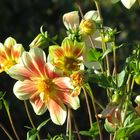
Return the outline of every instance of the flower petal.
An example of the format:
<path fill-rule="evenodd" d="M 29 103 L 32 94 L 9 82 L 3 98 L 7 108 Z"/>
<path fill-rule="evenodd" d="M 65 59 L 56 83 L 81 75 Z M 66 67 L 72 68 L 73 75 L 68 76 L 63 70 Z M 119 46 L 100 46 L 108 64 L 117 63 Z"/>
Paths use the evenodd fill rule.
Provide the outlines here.
<path fill-rule="evenodd" d="M 65 91 L 68 90 L 70 94 L 71 92 L 71 91 L 73 88 L 72 83 L 71 85 L 70 78 L 68 77 L 60 77 L 53 79 L 53 83 L 54 81 L 55 85 L 57 85 L 58 89 L 61 89 L 61 91 Z"/>
<path fill-rule="evenodd" d="M 11 58 L 17 62 L 18 63 L 22 54 L 24 50 L 23 46 L 21 45 L 23 44 L 15 44 L 12 49 L 11 54 Z"/>
<path fill-rule="evenodd" d="M 66 92 L 61 92 L 57 94 L 62 101 L 66 104 L 68 105 L 75 110 L 79 108 L 80 106 L 80 102 L 78 96 L 76 97 L 77 96 L 73 97 L 71 96 L 73 95 L 71 95 Z"/>
<path fill-rule="evenodd" d="M 91 19 L 95 21 L 99 20 L 99 15 L 97 11 L 93 10 L 89 11 L 84 15 L 85 20 L 86 19 Z"/>
<path fill-rule="evenodd" d="M 63 22 L 65 26 L 68 30 L 71 29 L 77 28 L 79 24 L 79 18 L 78 11 L 71 11 L 73 12 L 69 12 L 63 15 Z"/>
<path fill-rule="evenodd" d="M 32 48 L 30 51 L 31 56 L 33 60 L 34 64 L 37 68 L 38 69 L 40 69 L 38 70 L 42 72 L 43 71 L 46 60 L 46 56 L 44 51 L 42 49 L 38 48 Z"/>
<path fill-rule="evenodd" d="M 36 94 L 37 90 L 37 86 L 36 85 L 33 81 L 27 80 L 23 81 L 17 81 L 14 86 L 13 90 L 16 97 L 21 100 L 27 100 L 28 99 L 35 94 Z"/>
<path fill-rule="evenodd" d="M 47 107 L 45 103 L 46 102 L 43 102 L 39 96 L 36 96 L 36 97 L 30 100 L 30 102 L 32 106 L 34 111 L 37 115 L 41 115 L 45 113 L 47 109 Z"/>
<path fill-rule="evenodd" d="M 49 98 L 47 102 L 48 109 L 50 113 L 51 120 L 56 124 L 59 125 L 63 125 L 66 119 L 66 115 L 67 115 L 66 111 L 66 107 L 64 105 L 60 100 L 56 99 Z"/>
<path fill-rule="evenodd" d="M 17 80 L 19 80 L 23 81 L 25 79 L 30 79 L 28 78 L 33 77 L 33 73 L 25 68 L 22 64 L 19 64 L 12 66 L 7 72 L 11 77 Z"/>
<path fill-rule="evenodd" d="M 35 75 L 39 77 L 41 76 L 41 72 L 39 71 L 37 67 L 34 63 L 34 61 L 31 56 L 29 52 L 23 52 L 22 59 L 22 61 L 26 69 L 27 68 L 31 73 L 32 71 L 33 75 Z"/>

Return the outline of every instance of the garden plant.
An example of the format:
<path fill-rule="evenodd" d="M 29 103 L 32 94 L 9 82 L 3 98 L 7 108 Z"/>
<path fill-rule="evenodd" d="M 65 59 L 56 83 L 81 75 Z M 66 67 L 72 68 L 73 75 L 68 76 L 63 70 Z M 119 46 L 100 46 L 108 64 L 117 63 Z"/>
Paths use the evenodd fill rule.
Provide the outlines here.
<path fill-rule="evenodd" d="M 108 140 L 129 140 L 140 131 L 140 45 L 139 43 L 132 44 L 132 52 L 125 59 L 122 66 L 119 65 L 118 52 L 128 44 L 124 43 L 116 43 L 117 38 L 121 31 L 104 25 L 105 20 L 102 14 L 101 0 L 93 0 L 91 3 L 95 8 L 84 13 L 79 2 L 75 1 L 75 9 L 64 14 L 62 19 L 65 29 L 66 37 L 65 35 L 59 44 L 57 41 L 57 35 L 52 37 L 49 32 L 44 29 L 48 28 L 42 25 L 40 29 L 40 33 L 32 40 L 27 49 L 13 37 L 7 37 L 3 43 L 0 43 L 0 73 L 4 72 L 6 75 L 15 80 L 12 96 L 16 96 L 16 99 L 22 101 L 21 106 L 24 105 L 30 125 L 31 126 L 20 126 L 25 127 L 27 131 L 26 136 L 26 140 Z M 5 122 L 0 122 L 0 127 L 7 136 L 7 139 L 12 140 L 23 140 L 16 128 L 16 120 L 13 120 L 11 113 L 12 105 L 7 100 L 6 96 L 7 92 L 1 89 L 0 96 L 0 112 L 3 107 L 7 114 L 12 132 L 9 132 L 7 128 L 3 125 Z M 46 137 L 39 135 L 44 127 L 48 126 L 50 121 L 58 127 L 65 127 L 65 132 L 53 135 L 49 132 L 45 132 Z M 140 0 L 110 0 L 112 5 L 119 3 L 129 10 L 135 5 L 140 5 Z M 35 124 L 33 120 L 34 116 L 30 114 L 31 109 L 36 113 L 33 115 L 45 115 L 46 117 L 43 122 L 39 124 Z M 87 118 L 83 118 L 82 114 L 76 119 L 77 110 L 82 110 L 81 106 L 82 102 L 86 103 Z M 89 128 L 84 130 L 78 127 L 79 123 L 82 118 L 85 124 L 89 124 Z M 103 93 L 100 93 L 94 89 L 95 84 L 98 89 L 102 89 Z M 135 91 L 133 86 L 136 86 L 139 90 Z M 103 98 L 100 97 L 104 94 Z M 10 134 L 13 133 L 14 137 Z M 47 115 L 46 112 L 50 112 Z"/>

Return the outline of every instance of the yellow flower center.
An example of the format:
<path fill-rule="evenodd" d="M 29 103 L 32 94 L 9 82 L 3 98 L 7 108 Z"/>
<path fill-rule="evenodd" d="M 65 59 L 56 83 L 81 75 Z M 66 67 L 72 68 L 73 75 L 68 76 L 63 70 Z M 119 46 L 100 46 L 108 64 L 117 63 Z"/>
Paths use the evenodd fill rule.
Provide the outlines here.
<path fill-rule="evenodd" d="M 49 96 L 53 96 L 55 90 L 53 89 L 55 89 L 54 86 L 54 85 L 51 80 L 47 79 L 48 80 L 39 80 L 37 84 L 38 84 L 38 90 L 41 94 L 42 101 L 43 99 L 44 101 L 48 99 Z"/>
<path fill-rule="evenodd" d="M 12 60 L 6 60 L 4 63 L 3 67 L 4 71 L 6 71 L 11 67 L 16 64 L 16 62 Z"/>
<path fill-rule="evenodd" d="M 79 65 L 77 65 L 81 62 L 80 61 L 72 57 L 65 57 L 64 62 L 64 69 L 67 70 L 71 71 L 74 70 L 78 70 L 79 69 Z"/>

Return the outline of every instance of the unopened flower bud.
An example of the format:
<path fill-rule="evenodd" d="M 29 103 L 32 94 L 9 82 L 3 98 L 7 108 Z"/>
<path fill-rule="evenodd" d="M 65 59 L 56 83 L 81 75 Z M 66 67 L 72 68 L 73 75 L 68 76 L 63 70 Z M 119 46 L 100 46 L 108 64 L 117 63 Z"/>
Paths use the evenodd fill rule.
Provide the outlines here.
<path fill-rule="evenodd" d="M 115 93 L 112 97 L 112 103 L 119 104 L 121 99 L 121 95 L 117 93 Z"/>
<path fill-rule="evenodd" d="M 95 22 L 91 19 L 84 19 L 86 20 L 82 20 L 80 24 L 80 30 L 83 35 L 92 35 L 96 30 L 96 26 Z"/>
<path fill-rule="evenodd" d="M 137 84 L 140 85 L 140 75 L 137 75 L 134 79 Z"/>
<path fill-rule="evenodd" d="M 140 105 L 140 95 L 138 95 L 137 97 L 136 95 L 135 101 L 138 105 L 139 107 Z"/>
<path fill-rule="evenodd" d="M 44 47 L 48 46 L 48 41 L 46 37 L 41 33 L 39 33 L 31 43 L 29 46 L 33 48 L 34 46 L 34 48 L 37 47 L 46 48 Z"/>

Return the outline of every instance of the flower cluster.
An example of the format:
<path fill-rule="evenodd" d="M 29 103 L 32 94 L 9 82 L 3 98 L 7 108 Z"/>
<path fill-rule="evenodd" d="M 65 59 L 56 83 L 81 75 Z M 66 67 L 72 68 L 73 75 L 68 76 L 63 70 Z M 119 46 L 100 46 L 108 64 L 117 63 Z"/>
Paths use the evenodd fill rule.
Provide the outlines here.
<path fill-rule="evenodd" d="M 72 140 L 71 124 L 71 119 L 73 118 L 73 114 L 71 114 L 71 109 L 77 110 L 80 106 L 80 93 L 84 93 L 84 98 L 86 101 L 90 125 L 91 129 L 88 131 L 81 132 L 81 134 L 90 136 L 93 138 L 100 134 L 100 140 L 103 140 L 101 125 L 99 119 L 105 119 L 104 124 L 105 129 L 110 133 L 110 139 L 119 140 L 124 138 L 128 138 L 127 133 L 122 135 L 126 130 L 132 134 L 136 131 L 140 129 L 139 125 L 140 121 L 140 96 L 133 93 L 134 84 L 140 85 L 140 44 L 133 50 L 132 55 L 127 58 L 126 59 L 124 68 L 118 74 L 117 63 L 117 49 L 122 47 L 124 45 L 117 46 L 115 38 L 116 38 L 117 30 L 103 25 L 103 22 L 99 8 L 99 3 L 95 0 L 95 2 L 98 11 L 93 10 L 89 11 L 84 15 L 79 7 L 80 15 L 78 11 L 73 11 L 63 14 L 63 22 L 66 29 L 67 36 L 62 41 L 60 45 L 56 43 L 54 38 L 50 38 L 47 32 L 41 31 L 29 46 L 29 51 L 25 51 L 24 47 L 20 44 L 12 37 L 8 37 L 3 44 L 0 42 L 0 73 L 5 72 L 13 79 L 17 80 L 13 88 L 13 92 L 19 100 L 29 100 L 33 108 L 34 112 L 38 115 L 44 114 L 48 109 L 52 122 L 58 125 L 63 125 L 67 119 L 67 125 L 69 140 Z M 106 90 L 106 94 L 107 102 L 105 107 L 95 99 L 91 85 L 92 83 Z M 87 95 L 90 96 L 97 122 L 93 123 L 90 105 Z M 135 3 L 135 0 L 131 0 L 126 5 L 126 0 L 120 0 L 128 9 Z M 4 97 L 5 96 L 0 93 L 0 104 L 3 100 L 5 107 L 6 105 Z M 36 130 L 38 132 L 45 123 L 43 122 Z M 17 138 L 19 137 L 15 134 Z"/>

